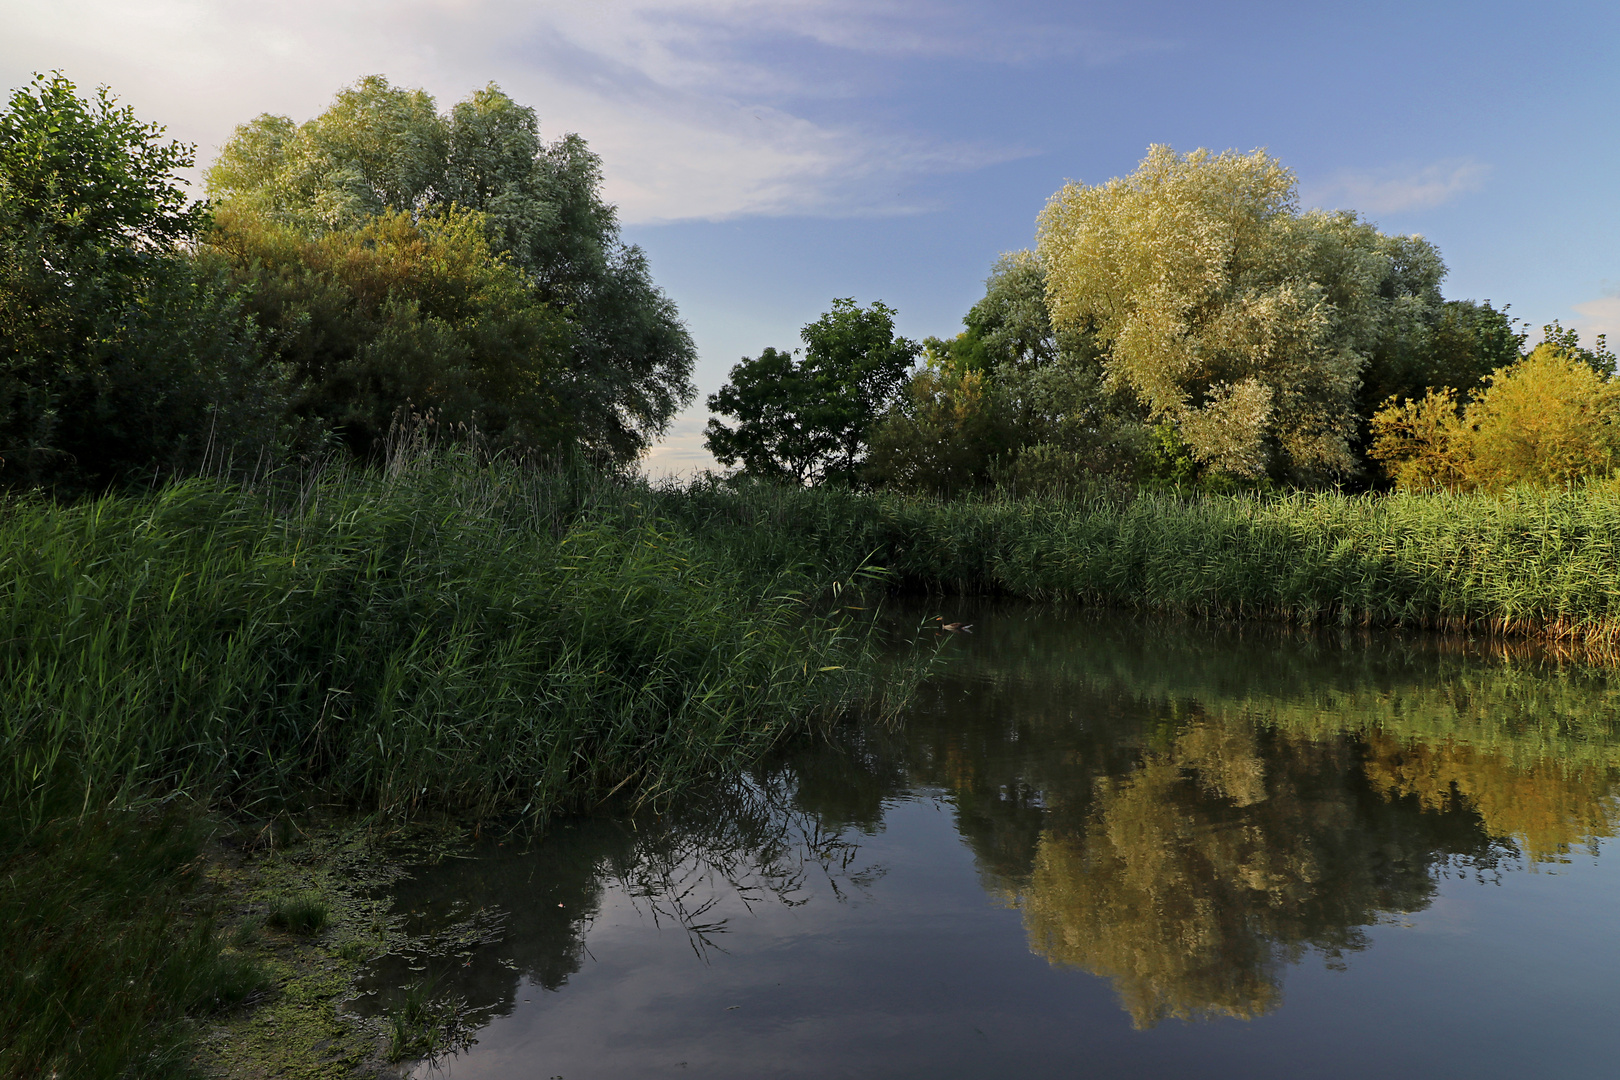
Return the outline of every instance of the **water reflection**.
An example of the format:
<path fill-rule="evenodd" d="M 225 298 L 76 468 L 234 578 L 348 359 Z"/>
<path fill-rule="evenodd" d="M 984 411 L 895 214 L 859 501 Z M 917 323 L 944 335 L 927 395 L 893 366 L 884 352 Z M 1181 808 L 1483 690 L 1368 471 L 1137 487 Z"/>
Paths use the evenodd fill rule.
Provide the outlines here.
<path fill-rule="evenodd" d="M 1366 945 L 1365 927 L 1426 907 L 1445 873 L 1497 874 L 1505 865 L 1553 861 L 1614 834 L 1620 740 L 1615 739 L 1615 689 L 1605 672 L 1520 649 L 1516 654 L 1453 642 L 1160 625 L 1152 628 L 1074 618 L 1058 633 L 1047 617 L 1011 616 L 936 688 L 909 727 L 912 775 L 943 783 L 957 795 L 960 825 L 990 885 L 1022 909 L 1032 948 L 1050 960 L 1109 977 L 1136 1025 L 1214 1015 L 1250 1018 L 1278 1006 L 1283 968 L 1314 951 L 1333 967 Z"/>
<path fill-rule="evenodd" d="M 1448 879 L 1487 880 L 1564 861 L 1615 833 L 1620 759 L 1615 683 L 1604 670 L 1525 649 L 1506 652 L 1455 641 L 1299 634 L 1101 620 L 1028 608 L 976 610 L 977 635 L 950 641 L 951 666 L 922 692 L 900 730 L 846 728 L 827 743 L 789 748 L 747 778 L 659 818 L 577 820 L 560 826 L 535 848 L 485 846 L 471 858 L 424 870 L 399 894 L 423 947 L 376 970 L 374 1008 L 414 969 L 428 969 L 470 1002 L 483 1022 L 521 1008 L 528 987 L 561 992 L 590 960 L 594 929 L 614 904 L 686 938 L 689 963 L 712 964 L 718 954 L 759 968 L 789 962 L 758 946 L 741 958 L 727 951 L 739 919 L 757 923 L 763 910 L 866 903 L 897 928 L 907 926 L 906 885 L 886 880 L 879 840 L 899 805 L 933 800 L 969 851 L 985 896 L 1018 912 L 1029 949 L 1056 967 L 1105 976 L 1137 1029 L 1170 1019 L 1253 1018 L 1279 1009 L 1286 969 L 1311 955 L 1338 969 L 1368 946 L 1371 929 L 1426 909 Z"/>

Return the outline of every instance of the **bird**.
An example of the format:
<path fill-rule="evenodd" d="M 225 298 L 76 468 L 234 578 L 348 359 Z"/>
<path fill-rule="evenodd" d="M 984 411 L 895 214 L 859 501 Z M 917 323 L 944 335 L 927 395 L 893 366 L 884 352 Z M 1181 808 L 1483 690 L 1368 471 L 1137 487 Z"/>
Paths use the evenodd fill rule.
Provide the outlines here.
<path fill-rule="evenodd" d="M 960 622 L 945 623 L 942 616 L 936 616 L 934 620 L 941 624 L 939 629 L 950 632 L 960 632 L 971 633 L 973 630 L 973 624 L 967 624 Z"/>

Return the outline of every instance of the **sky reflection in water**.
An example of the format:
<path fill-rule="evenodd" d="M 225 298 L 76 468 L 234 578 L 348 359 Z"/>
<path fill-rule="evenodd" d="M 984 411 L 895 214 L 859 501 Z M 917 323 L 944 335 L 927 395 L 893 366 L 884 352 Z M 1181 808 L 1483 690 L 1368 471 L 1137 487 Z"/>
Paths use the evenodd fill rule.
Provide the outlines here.
<path fill-rule="evenodd" d="M 949 641 L 950 666 L 921 693 L 900 731 L 846 729 L 833 744 L 791 748 L 747 779 L 657 820 L 576 819 L 530 850 L 491 847 L 422 871 L 399 894 L 445 991 L 463 996 L 482 1023 L 474 1046 L 436 1066 L 451 1077 L 832 1076 L 1612 1076 L 1620 1056 L 1620 1030 L 1611 1022 L 1620 982 L 1620 874 L 1600 851 L 1620 820 L 1620 680 L 1576 662 L 1449 641 L 1140 623 L 1012 605 L 974 611 L 978 633 Z M 375 971 L 372 1009 L 411 973 L 393 958 Z"/>

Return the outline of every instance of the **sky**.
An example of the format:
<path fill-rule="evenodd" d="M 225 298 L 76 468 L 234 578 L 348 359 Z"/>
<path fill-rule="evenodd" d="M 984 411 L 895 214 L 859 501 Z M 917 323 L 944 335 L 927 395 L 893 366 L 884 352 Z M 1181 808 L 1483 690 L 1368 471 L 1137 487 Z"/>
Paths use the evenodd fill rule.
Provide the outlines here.
<path fill-rule="evenodd" d="M 545 138 L 577 131 L 604 160 L 604 195 L 618 206 L 625 239 L 646 249 L 654 278 L 676 302 L 698 347 L 697 398 L 647 460 L 649 472 L 682 474 L 713 464 L 702 449 L 703 404 L 741 357 L 798 345 L 797 332 L 842 296 L 896 307 L 900 332 L 914 338 L 954 335 L 998 254 L 1032 245 L 1036 214 L 1068 179 L 1092 184 L 1132 172 L 1150 145 L 1268 151 L 1297 174 L 1302 206 L 1356 210 L 1388 233 L 1420 233 L 1438 245 L 1449 267 L 1445 295 L 1504 303 L 1534 328 L 1552 320 L 1620 340 L 1620 5 L 1610 0 L 1226 3 L 1215 0 L 1049 3 L 1020 0 L 387 0 L 0 0 L 0 83 L 18 88 L 36 71 L 59 70 L 86 89 L 100 84 L 210 160 L 238 124 L 266 111 L 303 121 L 324 110 L 337 90 L 370 73 L 433 93 L 444 110 L 491 81 L 538 112 Z"/>

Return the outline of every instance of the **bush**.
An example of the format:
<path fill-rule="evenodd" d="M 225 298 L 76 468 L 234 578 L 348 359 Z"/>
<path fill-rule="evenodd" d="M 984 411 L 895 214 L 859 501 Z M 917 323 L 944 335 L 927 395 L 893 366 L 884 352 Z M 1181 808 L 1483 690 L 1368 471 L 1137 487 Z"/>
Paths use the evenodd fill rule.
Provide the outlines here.
<path fill-rule="evenodd" d="M 1546 343 L 1515 364 L 1497 370 L 1474 400 L 1461 407 L 1453 390 L 1431 391 L 1418 402 L 1390 403 L 1373 418 L 1373 456 L 1383 462 L 1398 487 L 1501 490 L 1519 483 L 1547 486 L 1567 486 L 1611 471 L 1620 451 L 1620 384 L 1558 345 Z"/>

